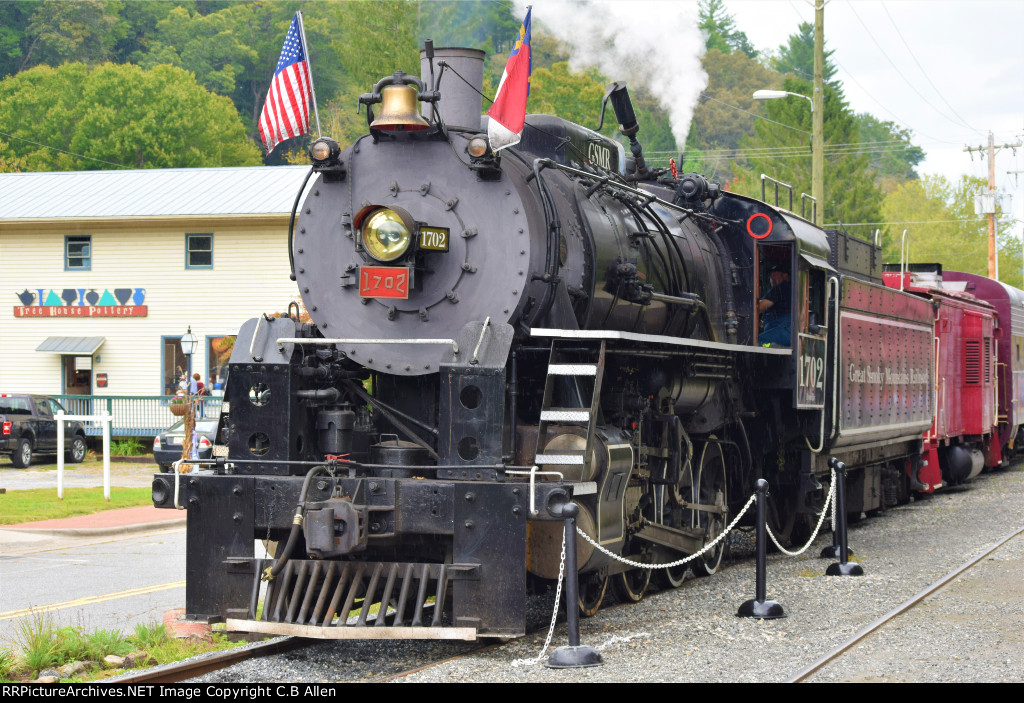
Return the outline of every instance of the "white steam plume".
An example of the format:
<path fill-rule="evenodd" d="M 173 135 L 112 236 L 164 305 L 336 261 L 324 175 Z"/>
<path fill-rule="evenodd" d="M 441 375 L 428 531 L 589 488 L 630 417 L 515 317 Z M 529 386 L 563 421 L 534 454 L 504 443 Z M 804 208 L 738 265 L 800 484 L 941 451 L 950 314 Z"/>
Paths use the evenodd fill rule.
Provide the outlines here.
<path fill-rule="evenodd" d="M 626 80 L 630 86 L 645 86 L 667 112 L 678 148 L 684 147 L 697 101 L 708 80 L 700 61 L 705 51 L 705 41 L 697 26 L 696 3 L 676 0 L 533 0 L 532 22 L 571 46 L 570 66 L 574 71 L 595 66 L 611 80 Z M 525 16 L 527 1 L 517 0 L 520 18 Z"/>

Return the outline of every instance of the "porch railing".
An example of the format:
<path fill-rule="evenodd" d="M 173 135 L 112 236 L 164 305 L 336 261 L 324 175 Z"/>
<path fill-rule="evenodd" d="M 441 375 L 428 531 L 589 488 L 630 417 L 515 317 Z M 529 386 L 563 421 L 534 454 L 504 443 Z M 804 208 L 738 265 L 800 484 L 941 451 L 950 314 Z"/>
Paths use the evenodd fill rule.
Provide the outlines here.
<path fill-rule="evenodd" d="M 122 396 L 68 395 L 53 395 L 70 415 L 89 415 L 107 413 L 112 417 L 111 437 L 154 437 L 170 427 L 181 419 L 172 414 L 168 406 L 173 396 L 168 395 L 148 396 Z M 215 418 L 219 416 L 220 408 L 223 398 L 218 396 L 205 396 L 200 399 L 197 417 Z M 99 436 L 103 433 L 100 422 L 85 422 L 86 435 Z"/>

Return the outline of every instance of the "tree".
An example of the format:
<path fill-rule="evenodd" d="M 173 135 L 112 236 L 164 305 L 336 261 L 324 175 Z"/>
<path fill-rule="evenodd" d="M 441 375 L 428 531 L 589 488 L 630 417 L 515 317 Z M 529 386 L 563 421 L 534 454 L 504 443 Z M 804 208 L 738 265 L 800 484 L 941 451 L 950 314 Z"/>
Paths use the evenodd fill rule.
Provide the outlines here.
<path fill-rule="evenodd" d="M 117 0 L 51 0 L 50 2 L 36 3 L 36 8 L 30 19 L 26 34 L 30 41 L 18 70 L 41 64 L 58 65 L 71 60 L 93 64 L 109 60 L 114 45 L 127 34 L 127 24 L 119 17 L 124 4 Z"/>
<path fill-rule="evenodd" d="M 793 74 L 802 79 L 810 81 L 814 79 L 814 25 L 804 21 L 798 27 L 798 31 L 788 37 L 786 44 L 780 46 L 777 56 L 771 62 L 773 68 L 781 74 Z M 832 81 L 837 69 L 831 60 L 834 50 L 824 50 L 824 62 L 823 79 L 826 83 L 830 83 L 834 89 L 841 91 L 841 84 L 837 81 Z"/>
<path fill-rule="evenodd" d="M 734 175 L 736 162 L 742 157 L 739 153 L 741 139 L 753 137 L 756 117 L 764 111 L 764 102 L 752 99 L 753 91 L 781 86 L 783 77 L 740 52 L 724 53 L 712 47 L 703 57 L 702 64 L 708 76 L 708 84 L 695 111 L 685 151 L 688 157 L 695 150 L 703 151 L 708 177 L 726 182 Z"/>
<path fill-rule="evenodd" d="M 901 182 L 918 178 L 915 168 L 925 157 L 924 150 L 911 144 L 911 131 L 900 127 L 890 121 L 882 121 L 868 113 L 861 113 L 856 115 L 860 140 L 860 152 L 866 154 L 870 160 L 871 168 L 876 172 L 879 185 L 886 191 Z"/>
<path fill-rule="evenodd" d="M 735 51 L 741 52 L 749 58 L 755 58 L 757 53 L 745 33 L 736 29 L 734 17 L 725 10 L 723 0 L 700 0 L 698 7 L 698 15 L 699 27 L 706 38 L 706 50 L 716 49 L 726 55 Z"/>
<path fill-rule="evenodd" d="M 988 188 L 984 178 L 964 176 L 954 185 L 942 176 L 926 175 L 919 180 L 908 180 L 898 185 L 886 196 L 882 208 L 885 220 L 890 223 L 889 235 L 883 237 L 884 258 L 888 262 L 899 262 L 903 231 L 907 230 L 911 261 L 918 263 L 938 262 L 948 269 L 987 275 L 988 247 L 987 219 L 974 213 L 974 194 Z M 1011 230 L 1008 223 L 998 228 L 1000 280 L 1014 286 L 1021 287 L 1021 243 Z"/>
<path fill-rule="evenodd" d="M 132 65 L 103 64 L 93 68 L 81 63 L 68 63 L 56 69 L 41 65 L 0 81 L 0 120 L 11 136 L 7 144 L 0 144 L 0 162 L 14 161 L 28 171 L 90 170 L 131 167 L 153 168 L 255 165 L 260 163 L 257 147 L 246 137 L 243 125 L 229 99 L 212 94 L 197 84 L 194 74 L 172 66 L 160 66 L 148 71 Z"/>
<path fill-rule="evenodd" d="M 435 46 L 456 46 L 477 48 L 489 53 L 507 53 L 514 43 L 521 21 L 513 14 L 514 4 L 509 0 L 497 0 L 485 1 L 479 0 L 461 1 L 442 0 L 418 3 L 418 26 L 417 35 L 420 41 L 432 38 Z"/>
<path fill-rule="evenodd" d="M 850 150 L 848 145 L 859 142 L 856 120 L 837 90 L 826 84 L 824 99 L 824 134 L 826 165 L 824 176 L 824 203 L 819 203 L 825 223 L 845 222 L 852 223 L 881 221 L 882 195 L 876 184 L 866 155 Z M 801 192 L 811 193 L 811 151 L 810 146 L 811 114 L 809 101 L 791 97 L 786 99 L 767 101 L 765 107 L 767 120 L 758 120 L 755 125 L 755 136 L 741 139 L 741 144 L 747 152 L 749 168 L 743 170 L 734 190 L 758 197 L 761 191 L 759 175 L 764 173 L 793 186 L 795 191 L 794 208 L 799 210 L 799 196 Z M 811 95 L 809 82 L 787 77 L 783 84 L 783 90 L 804 95 Z M 788 200 L 781 205 L 788 207 Z"/>

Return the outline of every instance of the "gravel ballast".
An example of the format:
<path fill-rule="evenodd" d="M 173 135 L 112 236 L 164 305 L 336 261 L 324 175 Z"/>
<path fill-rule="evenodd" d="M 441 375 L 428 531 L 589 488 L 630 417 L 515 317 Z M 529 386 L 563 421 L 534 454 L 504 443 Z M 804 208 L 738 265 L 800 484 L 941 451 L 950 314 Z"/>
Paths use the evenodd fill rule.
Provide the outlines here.
<path fill-rule="evenodd" d="M 819 536 L 816 545 L 797 558 L 774 554 L 768 557 L 767 597 L 781 602 L 788 618 L 766 621 L 735 617 L 738 606 L 754 596 L 754 564 L 749 533 L 734 539 L 734 553 L 742 557 L 709 578 L 688 580 L 681 588 L 650 594 L 639 604 L 606 608 L 581 624 L 582 643 L 599 649 L 605 664 L 587 669 L 556 670 L 524 662 L 540 655 L 550 618 L 551 596 L 536 598 L 534 622 L 541 630 L 518 640 L 458 656 L 480 645 L 431 642 L 320 642 L 300 651 L 243 663 L 196 679 L 203 682 L 301 681 L 310 683 L 379 680 L 406 682 L 539 682 L 786 681 L 886 613 L 1024 525 L 1024 464 L 1010 470 L 981 476 L 965 487 L 947 490 L 851 526 L 849 541 L 866 573 L 859 577 L 825 577 L 828 560 L 816 558 L 830 536 Z M 1024 681 L 1024 538 L 1021 534 L 919 606 L 880 629 L 810 677 L 809 681 Z M 555 630 L 552 646 L 568 644 L 564 619 Z"/>

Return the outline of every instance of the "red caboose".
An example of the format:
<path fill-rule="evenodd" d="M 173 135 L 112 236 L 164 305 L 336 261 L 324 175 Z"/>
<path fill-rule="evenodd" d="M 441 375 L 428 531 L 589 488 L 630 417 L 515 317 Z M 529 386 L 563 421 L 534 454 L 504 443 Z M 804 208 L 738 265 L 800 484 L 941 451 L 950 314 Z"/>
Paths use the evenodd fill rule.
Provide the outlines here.
<path fill-rule="evenodd" d="M 960 272 L 946 271 L 942 275 L 945 288 L 958 287 L 991 304 L 998 315 L 997 354 L 997 378 L 998 400 L 997 426 L 1000 441 L 995 449 L 1000 450 L 1000 456 L 987 458 L 986 466 L 998 466 L 1001 458 L 1005 463 L 1008 450 L 1013 452 L 1020 428 L 1024 423 L 1024 291 L 980 275 Z"/>
<path fill-rule="evenodd" d="M 998 314 L 991 304 L 964 291 L 962 285 L 945 286 L 939 264 L 911 265 L 911 270 L 902 274 L 897 271 L 884 273 L 884 280 L 887 286 L 904 290 L 932 301 L 934 316 L 935 374 L 935 408 L 932 427 L 924 436 L 923 456 L 919 468 L 908 467 L 914 488 L 920 492 L 930 492 L 946 484 L 957 484 L 977 476 L 984 467 L 997 465 L 1001 459 L 1001 446 L 997 429 L 997 358 Z"/>

